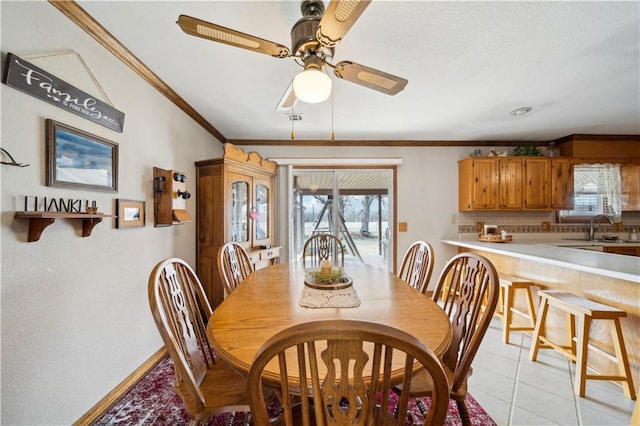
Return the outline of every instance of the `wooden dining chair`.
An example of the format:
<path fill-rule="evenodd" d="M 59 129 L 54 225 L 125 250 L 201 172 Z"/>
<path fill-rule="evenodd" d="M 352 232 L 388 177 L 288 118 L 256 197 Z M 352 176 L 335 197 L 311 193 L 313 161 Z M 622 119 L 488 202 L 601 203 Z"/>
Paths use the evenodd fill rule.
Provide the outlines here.
<path fill-rule="evenodd" d="M 426 292 L 432 273 L 434 265 L 434 258 L 433 247 L 428 243 L 420 240 L 415 242 L 409 247 L 405 253 L 400 267 L 397 274 L 399 278 L 406 282 L 417 290 L 424 294 Z"/>
<path fill-rule="evenodd" d="M 221 360 L 216 358 L 206 333 L 206 323 L 212 311 L 200 282 L 193 270 L 186 262 L 177 258 L 171 258 L 158 263 L 151 272 L 148 283 L 148 291 L 149 301 L 154 320 L 167 349 L 173 361 L 175 374 L 175 388 L 183 400 L 192 426 L 204 422 L 211 416 L 222 412 L 239 411 L 247 411 L 249 407 L 246 378 Z"/>
<path fill-rule="evenodd" d="M 437 302 L 450 318 L 452 325 L 452 341 L 448 349 L 442 357 L 442 361 L 450 386 L 450 398 L 456 401 L 463 425 L 471 424 L 465 401 L 467 394 L 467 379 L 471 372 L 471 365 L 491 320 L 497 303 L 499 291 L 499 280 L 497 271 L 488 259 L 473 253 L 460 253 L 450 259 L 443 269 L 433 295 L 433 300 Z M 414 397 L 429 396 L 432 391 L 431 379 L 426 371 L 420 370 L 415 376 L 409 388 L 403 385 L 394 389 L 401 394 L 404 389 L 410 389 L 409 396 Z"/>
<path fill-rule="evenodd" d="M 344 250 L 340 239 L 330 234 L 314 234 L 305 242 L 302 255 L 304 267 L 320 267 L 323 260 L 330 260 L 335 267 L 344 267 Z"/>
<path fill-rule="evenodd" d="M 243 247 L 237 243 L 233 242 L 228 242 L 219 248 L 217 260 L 218 268 L 221 279 L 225 289 L 225 298 L 229 296 L 246 277 L 254 271 L 253 265 L 247 253 Z"/>
<path fill-rule="evenodd" d="M 391 425 L 405 425 L 407 416 L 408 396 L 399 396 L 395 410 L 392 403 L 392 380 L 410 387 L 414 368 L 420 366 L 429 373 L 433 384 L 432 402 L 428 411 L 424 424 L 442 425 L 446 417 L 448 406 L 448 383 L 443 369 L 434 353 L 421 341 L 405 332 L 382 324 L 356 320 L 322 320 L 299 324 L 283 330 L 272 337 L 260 348 L 249 371 L 248 378 L 248 388 L 251 402 L 251 411 L 257 425 L 267 424 L 268 414 L 263 393 L 263 385 L 279 385 L 283 412 L 282 418 L 286 425 Z M 392 359 L 398 357 L 403 368 L 400 377 L 392 377 Z M 278 365 L 280 373 L 267 376 L 263 371 L 269 363 Z M 320 371 L 327 371 L 322 378 Z M 295 409 L 292 400 L 296 401 Z"/>

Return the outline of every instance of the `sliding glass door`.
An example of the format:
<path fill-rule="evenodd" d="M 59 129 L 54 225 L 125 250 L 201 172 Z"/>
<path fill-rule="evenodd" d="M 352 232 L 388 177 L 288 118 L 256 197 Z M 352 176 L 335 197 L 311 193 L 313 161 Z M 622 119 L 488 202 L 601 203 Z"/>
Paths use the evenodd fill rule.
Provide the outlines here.
<path fill-rule="evenodd" d="M 300 257 L 304 243 L 310 236 L 319 233 L 331 233 L 340 239 L 344 248 L 346 262 L 363 262 L 391 270 L 393 263 L 391 234 L 393 221 L 392 214 L 393 210 L 392 205 L 393 174 L 391 169 L 293 169 L 292 184 L 293 208 L 293 224 L 290 239 L 296 258 Z"/>

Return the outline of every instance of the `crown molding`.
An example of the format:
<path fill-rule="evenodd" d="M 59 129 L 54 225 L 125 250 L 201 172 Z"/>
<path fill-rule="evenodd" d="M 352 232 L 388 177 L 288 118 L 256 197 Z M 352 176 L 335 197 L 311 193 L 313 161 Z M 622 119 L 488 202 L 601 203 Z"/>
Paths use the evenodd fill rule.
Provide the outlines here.
<path fill-rule="evenodd" d="M 148 67 L 101 25 L 96 20 L 74 1 L 68 0 L 48 0 L 51 4 L 118 58 L 153 87 L 177 106 L 212 135 L 221 143 L 227 142 L 226 138 L 211 124 Z"/>

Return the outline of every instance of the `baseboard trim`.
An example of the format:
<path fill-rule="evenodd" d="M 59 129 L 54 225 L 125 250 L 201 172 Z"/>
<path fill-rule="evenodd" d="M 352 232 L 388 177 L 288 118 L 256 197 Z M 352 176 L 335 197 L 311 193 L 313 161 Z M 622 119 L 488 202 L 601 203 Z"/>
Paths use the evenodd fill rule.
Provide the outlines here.
<path fill-rule="evenodd" d="M 166 348 L 162 347 L 146 361 L 126 378 L 73 424 L 75 426 L 85 426 L 90 425 L 100 417 L 121 397 L 143 377 L 167 354 Z"/>

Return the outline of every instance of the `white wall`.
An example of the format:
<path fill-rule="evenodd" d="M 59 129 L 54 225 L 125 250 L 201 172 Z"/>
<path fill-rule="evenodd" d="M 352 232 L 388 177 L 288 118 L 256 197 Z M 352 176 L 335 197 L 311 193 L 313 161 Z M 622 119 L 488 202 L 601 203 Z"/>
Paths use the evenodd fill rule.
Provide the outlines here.
<path fill-rule="evenodd" d="M 98 89 L 75 55 L 46 58 L 35 57 L 70 50 L 80 54 L 115 107 L 125 113 L 124 133 L 118 133 L 5 85 L 1 84 L 1 145 L 19 161 L 32 164 L 26 169 L 1 165 L 1 338 L 1 424 L 21 425 L 50 424 L 71 424 L 163 345 L 148 308 L 147 287 L 148 275 L 155 263 L 170 256 L 180 256 L 195 265 L 195 223 L 163 228 L 153 227 L 152 167 L 181 170 L 188 175 L 187 189 L 195 194 L 195 161 L 220 156 L 222 145 L 185 114 L 161 95 L 47 2 L 13 2 L 1 1 L 1 48 L 4 68 L 7 53 L 11 52 L 104 101 Z M 119 192 L 114 193 L 45 187 L 45 121 L 47 117 L 118 143 L 120 151 Z M 81 238 L 81 223 L 59 219 L 45 230 L 38 242 L 26 243 L 27 221 L 14 219 L 15 197 L 21 195 L 96 199 L 101 212 L 114 213 L 116 198 L 146 200 L 147 222 L 145 228 L 115 229 L 115 220 L 107 219 L 95 227 L 90 238 Z M 187 201 L 188 209 L 195 218 L 195 200 Z"/>

